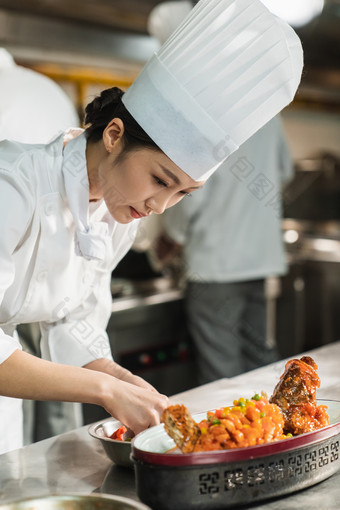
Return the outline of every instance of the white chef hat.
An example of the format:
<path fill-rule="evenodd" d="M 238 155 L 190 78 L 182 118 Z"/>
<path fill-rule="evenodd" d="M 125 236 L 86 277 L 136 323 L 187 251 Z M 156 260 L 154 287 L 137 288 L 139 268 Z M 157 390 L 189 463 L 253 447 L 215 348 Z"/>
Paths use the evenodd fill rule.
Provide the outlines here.
<path fill-rule="evenodd" d="M 162 45 L 175 30 L 189 13 L 192 9 L 194 4 L 191 0 L 174 0 L 170 1 L 162 2 L 154 7 L 150 12 L 147 23 L 147 27 L 149 34 L 156 38 Z"/>
<path fill-rule="evenodd" d="M 200 0 L 165 43 L 151 58 L 133 84 L 123 96 L 123 101 L 128 111 L 169 158 L 195 180 L 206 180 L 225 159 L 260 128 L 292 101 L 300 81 L 303 64 L 303 55 L 300 40 L 290 26 L 275 16 L 258 0 Z"/>

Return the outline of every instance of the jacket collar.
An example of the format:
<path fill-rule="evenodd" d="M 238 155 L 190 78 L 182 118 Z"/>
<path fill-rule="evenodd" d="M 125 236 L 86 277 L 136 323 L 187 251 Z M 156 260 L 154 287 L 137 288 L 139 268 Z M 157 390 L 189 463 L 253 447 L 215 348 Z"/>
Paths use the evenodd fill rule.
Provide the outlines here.
<path fill-rule="evenodd" d="M 85 133 L 84 132 L 67 142 L 63 151 L 63 158 L 62 169 L 65 185 L 65 189 L 68 202 L 76 227 L 75 234 L 75 248 L 76 254 L 83 257 L 87 260 L 97 260 L 104 261 L 109 244 L 111 244 L 112 232 L 114 227 L 115 221 L 109 214 L 105 214 L 105 221 L 95 221 L 96 213 L 90 215 L 89 188 L 89 184 L 86 160 L 86 140 Z M 104 208 L 107 213 L 106 205 L 103 202 L 98 208 Z"/>

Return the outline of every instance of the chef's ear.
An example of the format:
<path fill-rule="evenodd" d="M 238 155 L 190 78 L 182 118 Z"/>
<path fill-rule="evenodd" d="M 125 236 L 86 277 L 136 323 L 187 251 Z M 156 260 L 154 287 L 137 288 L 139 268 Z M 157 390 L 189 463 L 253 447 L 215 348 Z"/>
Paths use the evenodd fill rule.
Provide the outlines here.
<path fill-rule="evenodd" d="M 116 145 L 119 140 L 121 140 L 124 133 L 124 125 L 123 121 L 119 118 L 113 118 L 110 122 L 106 127 L 103 132 L 103 142 L 105 147 L 108 152 L 111 152 Z"/>

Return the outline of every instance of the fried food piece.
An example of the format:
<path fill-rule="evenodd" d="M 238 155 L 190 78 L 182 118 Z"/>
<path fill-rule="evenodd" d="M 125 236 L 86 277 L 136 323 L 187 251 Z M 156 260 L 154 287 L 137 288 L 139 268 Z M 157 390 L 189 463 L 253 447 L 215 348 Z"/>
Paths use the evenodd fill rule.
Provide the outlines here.
<path fill-rule="evenodd" d="M 284 432 L 296 435 L 315 430 L 328 425 L 329 421 L 325 406 L 317 406 L 316 395 L 316 391 L 320 386 L 320 379 L 316 371 L 318 367 L 314 360 L 310 357 L 304 356 L 300 359 L 293 359 L 287 362 L 285 366 L 285 370 L 276 386 L 272 395 L 270 398 L 270 402 L 278 405 L 281 409 L 285 419 Z"/>
<path fill-rule="evenodd" d="M 183 405 L 173 405 L 164 410 L 162 417 L 162 421 L 164 424 L 165 429 L 168 434 L 175 442 L 178 448 L 184 453 L 189 453 L 193 452 L 196 443 L 201 433 L 199 426 L 192 418 L 187 408 Z"/>

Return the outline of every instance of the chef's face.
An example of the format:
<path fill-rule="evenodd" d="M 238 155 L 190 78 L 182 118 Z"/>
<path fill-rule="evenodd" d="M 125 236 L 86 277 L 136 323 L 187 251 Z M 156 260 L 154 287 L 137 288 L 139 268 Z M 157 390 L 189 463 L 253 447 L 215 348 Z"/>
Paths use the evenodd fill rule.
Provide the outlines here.
<path fill-rule="evenodd" d="M 98 167 L 98 180 L 102 195 L 113 218 L 120 223 L 127 223 L 153 213 L 160 214 L 166 209 L 172 206 L 196 189 L 202 186 L 203 182 L 197 182 L 192 179 L 168 158 L 163 152 L 146 148 L 125 152 L 120 140 L 116 140 L 113 147 L 102 160 Z"/>

